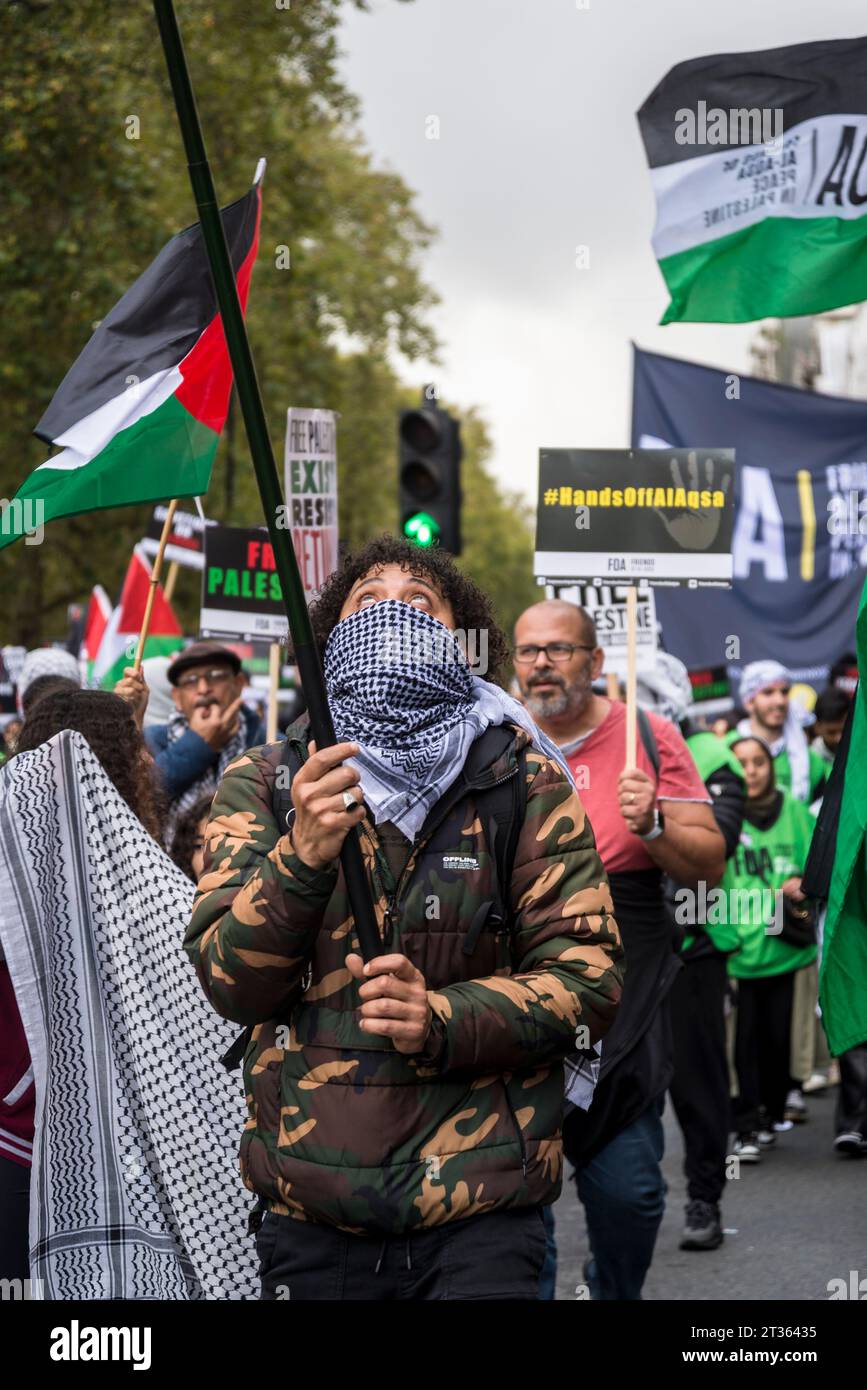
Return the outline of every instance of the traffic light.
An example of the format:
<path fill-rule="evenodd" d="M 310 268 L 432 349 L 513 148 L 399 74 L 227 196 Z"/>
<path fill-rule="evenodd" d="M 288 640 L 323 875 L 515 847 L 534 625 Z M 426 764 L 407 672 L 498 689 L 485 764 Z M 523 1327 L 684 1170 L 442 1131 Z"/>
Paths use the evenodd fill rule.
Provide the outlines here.
<path fill-rule="evenodd" d="M 460 514 L 461 503 L 460 472 L 461 448 L 459 423 L 443 410 L 432 404 L 424 397 L 421 407 L 402 411 L 399 424 L 399 492 L 401 533 L 411 542 L 421 547 L 437 544 L 454 555 L 461 553 Z"/>

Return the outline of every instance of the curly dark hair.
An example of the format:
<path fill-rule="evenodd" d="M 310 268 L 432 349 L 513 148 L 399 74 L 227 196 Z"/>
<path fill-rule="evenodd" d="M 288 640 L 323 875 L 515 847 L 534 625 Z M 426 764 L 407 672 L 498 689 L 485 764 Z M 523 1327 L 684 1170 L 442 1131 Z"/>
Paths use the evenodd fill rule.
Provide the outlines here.
<path fill-rule="evenodd" d="M 323 657 L 328 638 L 338 622 L 341 609 L 354 584 L 369 573 L 390 565 L 397 565 L 410 574 L 428 579 L 451 606 L 457 630 L 487 632 L 488 679 L 492 677 L 506 662 L 509 652 L 506 636 L 495 620 L 492 601 L 471 579 L 460 571 L 450 555 L 437 547 L 419 548 L 400 538 L 384 533 L 357 551 L 344 555 L 338 567 L 325 583 L 310 608 L 310 616 L 316 642 Z"/>
<path fill-rule="evenodd" d="M 152 761 L 129 704 L 116 695 L 107 691 L 59 688 L 49 692 L 41 698 L 24 721 L 16 746 L 16 755 L 33 750 L 64 730 L 75 730 L 82 734 L 117 791 L 153 838 L 160 842 L 165 808 L 154 778 Z"/>
<path fill-rule="evenodd" d="M 178 820 L 170 849 L 170 857 L 179 869 L 194 882 L 196 881 L 192 866 L 192 860 L 199 823 L 208 817 L 213 798 L 212 794 L 208 793 L 199 798 Z"/>

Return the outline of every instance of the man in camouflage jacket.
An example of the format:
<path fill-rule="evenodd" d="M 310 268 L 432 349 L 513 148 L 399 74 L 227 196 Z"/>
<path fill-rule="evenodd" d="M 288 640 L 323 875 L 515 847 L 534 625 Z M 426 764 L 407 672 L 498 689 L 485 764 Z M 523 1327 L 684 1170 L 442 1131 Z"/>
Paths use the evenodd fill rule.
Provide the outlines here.
<path fill-rule="evenodd" d="M 301 824 L 317 785 L 353 786 L 358 775 L 342 763 L 354 746 L 344 743 L 308 756 L 304 729 L 294 726 L 303 766 L 292 781 L 298 818 L 284 835 L 275 820 L 274 791 L 282 744 L 248 751 L 228 767 L 216 795 L 207 834 L 205 867 L 185 945 L 209 998 L 220 1015 L 253 1027 L 243 1066 L 249 1117 L 241 1143 L 242 1179 L 270 1211 L 259 1243 L 265 1271 L 281 1219 L 307 1240 L 298 1223 L 315 1223 L 322 1237 L 381 1242 L 434 1232 L 494 1233 L 496 1214 L 521 1214 L 529 1220 L 540 1267 L 544 1242 L 540 1210 L 561 1192 L 563 1057 L 574 1049 L 579 1025 L 591 1043 L 602 1037 L 613 1021 L 620 992 L 620 948 L 607 881 L 578 796 L 558 765 L 534 747 L 521 729 L 493 765 L 459 777 L 426 818 L 396 883 L 379 834 L 363 805 L 344 819 L 358 826 L 384 954 L 364 971 L 337 854 L 347 826 L 312 862 Z M 517 774 L 527 778 L 526 808 L 508 888 L 511 921 L 498 931 L 485 927 L 495 871 L 475 801 L 490 783 Z M 394 1292 L 393 1297 L 525 1296 L 521 1280 L 490 1273 L 470 1291 Z M 389 1012 L 389 988 L 397 980 L 416 1022 L 399 1025 L 370 1015 Z M 302 1292 L 301 1297 L 355 1296 L 350 1292 Z M 432 1263 L 443 1264 L 441 1244 Z"/>

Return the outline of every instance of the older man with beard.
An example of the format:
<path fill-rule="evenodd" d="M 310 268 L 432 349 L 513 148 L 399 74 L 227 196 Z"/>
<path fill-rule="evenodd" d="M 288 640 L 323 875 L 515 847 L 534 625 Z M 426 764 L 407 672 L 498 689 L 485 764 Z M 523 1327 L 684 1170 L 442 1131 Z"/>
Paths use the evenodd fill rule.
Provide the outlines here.
<path fill-rule="evenodd" d="M 571 1110 L 564 1123 L 564 1149 L 575 1168 L 579 1196 L 585 1207 L 592 1258 L 586 1271 L 594 1299 L 639 1299 L 664 1209 L 662 1104 L 673 1071 L 670 1029 L 664 1002 L 678 969 L 663 900 L 663 872 L 682 884 L 717 884 L 725 869 L 725 846 L 711 809 L 710 798 L 680 732 L 667 720 L 652 714 L 641 716 L 637 767 L 625 768 L 625 707 L 593 693 L 593 682 L 602 672 L 604 658 L 590 615 L 572 603 L 557 600 L 538 603 L 521 614 L 515 629 L 514 667 L 526 708 L 567 759 L 595 833 L 598 851 L 607 871 L 626 954 L 626 976 L 620 1013 L 605 1041 L 599 1082 L 589 1111 Z"/>

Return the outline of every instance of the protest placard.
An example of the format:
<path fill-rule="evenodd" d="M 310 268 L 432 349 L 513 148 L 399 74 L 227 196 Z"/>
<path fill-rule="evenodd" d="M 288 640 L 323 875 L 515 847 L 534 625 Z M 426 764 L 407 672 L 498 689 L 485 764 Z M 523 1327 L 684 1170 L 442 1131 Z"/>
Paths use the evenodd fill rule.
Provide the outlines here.
<path fill-rule="evenodd" d="M 575 603 L 585 609 L 595 625 L 598 643 L 605 651 L 604 671 L 625 679 L 627 672 L 627 586 L 582 584 L 567 586 L 557 586 L 557 597 Z M 653 590 L 640 586 L 637 596 L 636 615 L 636 649 L 638 673 L 653 666 L 658 645 L 658 629 Z"/>
<path fill-rule="evenodd" d="M 205 638 L 239 638 L 245 641 L 277 641 L 286 636 L 288 625 L 272 547 L 264 528 L 236 528 L 213 526 L 205 531 L 205 542 L 200 623 L 200 635 Z"/>
<path fill-rule="evenodd" d="M 617 450 L 541 449 L 540 453 L 535 572 L 540 581 L 603 580 L 679 584 L 695 587 L 730 584 L 732 575 L 731 545 L 733 516 L 734 452 L 729 449 L 627 449 Z"/>
<path fill-rule="evenodd" d="M 182 512 L 176 509 L 172 519 L 172 524 L 164 554 L 167 562 L 201 570 L 204 564 L 203 541 L 205 530 L 218 524 L 195 513 Z M 143 550 L 150 556 L 157 556 L 163 527 L 168 513 L 167 504 L 159 504 L 154 509 L 146 534 L 141 543 Z"/>
<path fill-rule="evenodd" d="M 287 427 L 285 457 L 285 511 L 278 524 L 291 529 L 294 548 L 308 602 L 337 566 L 338 556 L 336 420 L 334 411 L 320 409 L 290 408 L 287 413 Z"/>

